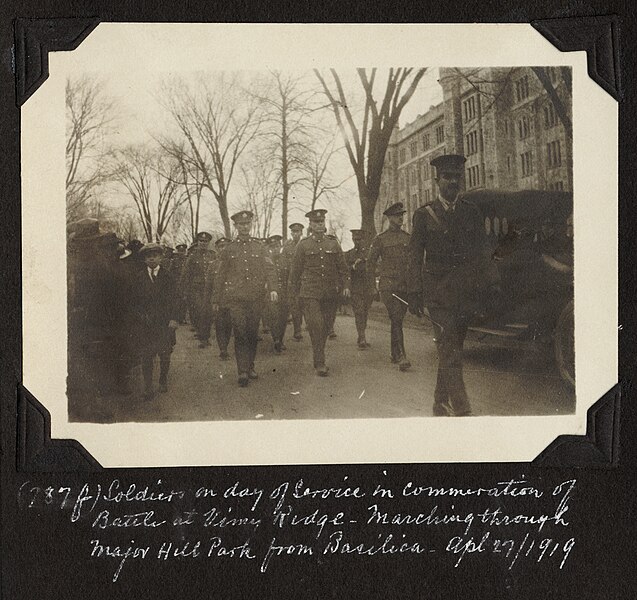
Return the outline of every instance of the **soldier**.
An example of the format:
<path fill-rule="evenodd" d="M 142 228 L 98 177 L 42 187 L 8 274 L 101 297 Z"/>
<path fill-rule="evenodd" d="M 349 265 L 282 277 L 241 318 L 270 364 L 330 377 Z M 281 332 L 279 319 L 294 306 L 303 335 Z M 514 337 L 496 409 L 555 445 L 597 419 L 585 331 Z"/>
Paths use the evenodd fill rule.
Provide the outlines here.
<path fill-rule="evenodd" d="M 167 268 L 160 266 L 164 250 L 158 243 L 149 243 L 141 248 L 140 253 L 147 267 L 137 273 L 132 282 L 132 301 L 133 311 L 137 319 L 139 329 L 137 333 L 140 346 L 145 391 L 144 395 L 145 399 L 151 399 L 154 394 L 152 382 L 154 357 L 158 354 L 160 364 L 159 387 L 160 392 L 166 392 L 171 353 L 175 340 L 175 330 L 178 326 L 177 317 L 178 308 L 176 294 L 175 283 Z"/>
<path fill-rule="evenodd" d="M 279 298 L 277 303 L 270 304 L 270 320 L 269 324 L 274 344 L 274 350 L 276 354 L 280 354 L 286 348 L 284 344 L 284 339 L 289 311 L 289 306 L 287 289 L 289 276 L 290 264 L 288 260 L 288 256 L 283 254 L 281 246 L 282 237 L 279 235 L 273 235 L 268 238 L 268 247 L 270 251 L 272 260 L 275 266 L 279 291 Z"/>
<path fill-rule="evenodd" d="M 403 333 L 403 322 L 407 309 L 406 298 L 408 290 L 403 283 L 403 275 L 408 255 L 407 251 L 410 238 L 409 234 L 402 229 L 403 217 L 405 211 L 402 203 L 398 202 L 388 207 L 383 214 L 389 219 L 389 228 L 375 237 L 371 245 L 368 262 L 368 269 L 374 273 L 378 259 L 381 259 L 379 270 L 380 278 L 379 287 L 381 300 L 386 307 L 391 324 L 390 348 L 391 362 L 399 365 L 400 371 L 406 371 L 412 366 L 406 355 Z"/>
<path fill-rule="evenodd" d="M 476 299 L 489 288 L 497 288 L 497 270 L 488 257 L 489 252 L 482 216 L 475 205 L 459 197 L 460 186 L 464 169 L 465 157 L 460 155 L 441 155 L 430 162 L 436 169 L 436 180 L 439 190 L 439 197 L 414 211 L 413 228 L 409 249 L 408 281 L 414 283 L 408 299 L 411 313 L 421 316 L 425 305 L 433 324 L 438 355 L 438 370 L 433 409 L 434 416 L 471 416 L 471 408 L 463 380 L 462 367 L 462 352 L 469 319 L 476 311 Z M 423 254 L 425 250 L 426 256 L 423 270 Z"/>
<path fill-rule="evenodd" d="M 187 245 L 182 243 L 176 245 L 175 251 L 171 258 L 169 270 L 175 282 L 180 282 L 182 277 L 187 257 Z M 179 318 L 178 322 L 181 324 L 185 324 L 187 306 L 181 294 L 178 299 L 178 314 Z"/>
<path fill-rule="evenodd" d="M 229 310 L 227 306 L 221 304 L 215 316 L 215 331 L 218 347 L 220 352 L 219 357 L 222 361 L 226 361 L 230 359 L 228 351 L 228 347 L 232 333 L 232 324 Z M 216 279 L 220 264 L 220 257 L 226 245 L 232 241 L 228 238 L 222 237 L 215 242 L 215 249 L 217 253 L 217 257 L 213 264 L 213 275 L 210 280 L 211 289 L 209 293 L 209 298 L 213 296 L 212 288 Z"/>
<path fill-rule="evenodd" d="M 290 269 L 292 263 L 296 247 L 301 238 L 303 233 L 304 225 L 300 223 L 292 223 L 289 227 L 292 236 L 293 237 L 284 244 L 281 252 Z M 303 317 L 300 307 L 297 301 L 292 298 L 288 298 L 290 311 L 291 312 L 293 327 L 293 339 L 298 342 L 303 339 L 301 330 Z"/>
<path fill-rule="evenodd" d="M 191 323 L 195 329 L 195 336 L 199 341 L 199 348 L 204 348 L 210 345 L 209 341 L 212 323 L 212 317 L 210 305 L 210 298 L 206 294 L 206 277 L 211 271 L 211 265 L 217 254 L 208 247 L 212 237 L 209 232 L 199 232 L 196 236 L 196 244 L 187 258 L 183 271 L 180 283 L 180 288 L 188 302 Z"/>
<path fill-rule="evenodd" d="M 238 372 L 238 382 L 241 387 L 247 386 L 250 379 L 257 379 L 258 376 L 254 369 L 259 324 L 263 310 L 264 290 L 269 292 L 269 301 L 274 302 L 278 300 L 275 268 L 268 254 L 267 248 L 255 238 L 250 237 L 253 215 L 251 211 L 242 211 L 231 216 L 237 230 L 238 236 L 224 248 L 221 254 L 213 288 L 213 313 L 217 315 L 221 304 L 229 309 L 235 340 L 235 354 Z"/>
<path fill-rule="evenodd" d="M 314 367 L 318 376 L 327 376 L 328 369 L 325 363 L 325 346 L 330 326 L 334 319 L 338 305 L 340 289 L 345 298 L 349 298 L 350 294 L 349 274 L 340 245 L 334 236 L 326 234 L 325 219 L 326 209 L 316 209 L 305 214 L 309 221 L 311 233 L 297 245 L 290 273 L 290 293 L 292 297 L 298 298 L 304 315 L 312 343 Z"/>
<path fill-rule="evenodd" d="M 354 247 L 343 254 L 350 270 L 351 288 L 351 304 L 354 315 L 358 337 L 357 342 L 359 349 L 364 350 L 371 346 L 366 340 L 365 333 L 369 311 L 375 294 L 375 278 L 373 272 L 367 269 L 367 260 L 368 250 L 365 245 L 366 231 L 359 229 L 352 229 L 351 233 Z"/>

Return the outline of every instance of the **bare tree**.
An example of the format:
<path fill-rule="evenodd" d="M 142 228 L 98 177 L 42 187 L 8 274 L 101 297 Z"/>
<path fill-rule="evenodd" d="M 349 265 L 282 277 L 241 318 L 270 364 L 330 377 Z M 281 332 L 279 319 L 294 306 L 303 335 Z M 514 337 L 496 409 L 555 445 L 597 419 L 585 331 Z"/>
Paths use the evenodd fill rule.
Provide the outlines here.
<path fill-rule="evenodd" d="M 204 176 L 195 160 L 194 162 L 189 154 L 187 141 L 167 138 L 161 138 L 157 140 L 166 155 L 172 158 L 176 167 L 171 173 L 164 173 L 165 177 L 175 176 L 174 182 L 180 186 L 185 196 L 185 207 L 180 207 L 179 216 L 183 212 L 188 213 L 189 233 L 189 241 L 194 240 L 199 229 L 202 206 L 202 196 L 204 188 Z M 184 228 L 184 220 L 175 215 L 175 220 L 179 220 L 180 229 Z"/>
<path fill-rule="evenodd" d="M 277 208 L 281 203 L 282 185 L 280 172 L 267 164 L 253 164 L 242 168 L 242 171 L 247 198 L 243 208 L 252 211 L 254 215 L 254 232 L 259 237 L 266 237 L 270 235 L 272 222 Z"/>
<path fill-rule="evenodd" d="M 307 179 L 307 164 L 316 155 L 315 142 L 325 134 L 316 117 L 316 112 L 326 108 L 321 99 L 322 95 L 305 81 L 305 76 L 274 70 L 266 78 L 256 81 L 247 92 L 258 102 L 263 113 L 259 154 L 263 163 L 270 162 L 278 173 L 281 189 L 280 199 L 281 205 L 281 226 L 283 238 L 287 237 L 290 194 L 295 187 Z"/>
<path fill-rule="evenodd" d="M 97 187 L 105 182 L 109 174 L 104 165 L 104 158 L 107 152 L 106 139 L 114 122 L 114 101 L 106 95 L 103 85 L 99 80 L 86 76 L 66 80 L 66 180 L 67 222 L 75 221 L 85 215 L 87 205 Z"/>
<path fill-rule="evenodd" d="M 128 146 L 117 153 L 114 171 L 114 178 L 126 191 L 136 207 L 140 223 L 147 241 L 161 241 L 176 212 L 185 201 L 183 189 L 176 181 L 179 167 L 174 160 L 146 147 L 141 146 Z"/>
<path fill-rule="evenodd" d="M 371 233 L 375 233 L 374 211 L 378 200 L 382 171 L 387 148 L 391 134 L 398 122 L 401 112 L 411 98 L 427 69 L 397 68 L 389 69 L 380 106 L 374 97 L 377 69 L 375 68 L 369 71 L 365 69 L 357 69 L 357 73 L 365 95 L 365 99 L 361 122 L 357 124 L 345 93 L 340 77 L 335 69 L 330 70 L 335 88 L 331 88 L 319 70 L 314 70 L 333 111 L 340 131 L 356 178 L 361 209 L 361 227 Z"/>
<path fill-rule="evenodd" d="M 239 158 L 257 134 L 260 125 L 259 116 L 252 101 L 242 96 L 235 78 L 222 74 L 207 80 L 200 79 L 194 90 L 182 81 L 173 81 L 172 85 L 165 83 L 161 99 L 185 141 L 184 151 L 187 162 L 201 177 L 201 185 L 212 193 L 216 201 L 226 236 L 231 236 L 229 213 L 229 192 Z"/>

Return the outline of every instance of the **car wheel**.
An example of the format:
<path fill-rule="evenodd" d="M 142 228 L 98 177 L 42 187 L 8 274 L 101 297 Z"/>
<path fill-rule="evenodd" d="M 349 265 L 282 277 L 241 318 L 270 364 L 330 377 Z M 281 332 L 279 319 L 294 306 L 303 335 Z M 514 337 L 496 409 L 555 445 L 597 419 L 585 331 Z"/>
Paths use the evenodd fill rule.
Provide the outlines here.
<path fill-rule="evenodd" d="M 574 388 L 575 386 L 575 360 L 574 337 L 574 302 L 570 301 L 563 309 L 558 319 L 554 333 L 554 348 L 556 364 L 560 375 L 565 382 Z"/>

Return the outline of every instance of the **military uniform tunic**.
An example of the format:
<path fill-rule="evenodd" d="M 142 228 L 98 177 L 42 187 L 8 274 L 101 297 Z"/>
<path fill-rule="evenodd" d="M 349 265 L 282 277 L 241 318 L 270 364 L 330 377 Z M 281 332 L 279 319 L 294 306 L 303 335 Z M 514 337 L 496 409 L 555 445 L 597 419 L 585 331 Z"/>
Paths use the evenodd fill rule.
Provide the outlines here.
<path fill-rule="evenodd" d="M 255 238 L 249 237 L 238 237 L 228 244 L 221 253 L 213 287 L 212 303 L 228 309 L 235 338 L 235 355 L 239 375 L 253 370 L 257 346 L 259 323 L 262 315 L 265 292 L 277 291 L 276 272 L 266 247 Z"/>
<path fill-rule="evenodd" d="M 369 255 L 368 268 L 375 269 L 379 259 L 378 272 L 380 276 L 379 287 L 381 299 L 387 310 L 391 325 L 390 346 L 391 358 L 393 362 L 400 362 L 406 355 L 404 345 L 403 322 L 408 306 L 393 296 L 393 293 L 406 300 L 407 290 L 404 282 L 410 239 L 410 235 L 399 227 L 391 227 L 377 236 L 372 242 Z"/>
<path fill-rule="evenodd" d="M 312 343 L 313 349 L 314 368 L 325 367 L 325 345 L 330 328 L 334 320 L 338 306 L 339 292 L 349 287 L 349 271 L 344 259 L 340 245 L 335 237 L 327 234 L 312 234 L 306 238 L 300 240 L 296 248 L 290 272 L 290 292 L 292 297 L 299 298 Z"/>
<path fill-rule="evenodd" d="M 289 312 L 291 313 L 293 326 L 294 336 L 297 340 L 302 336 L 301 331 L 303 315 L 300 307 L 298 301 L 294 298 L 288 296 L 288 300 Z M 286 283 L 286 290 L 289 283 L 289 273 L 292 263 L 298 242 L 291 239 L 286 242 L 281 250 L 281 254 L 288 268 L 288 280 Z"/>
<path fill-rule="evenodd" d="M 210 272 L 210 266 L 216 257 L 216 253 L 212 250 L 199 247 L 194 247 L 185 262 L 180 282 L 180 287 L 187 299 L 192 324 L 195 329 L 200 340 L 205 341 L 209 340 L 212 321 L 210 302 L 210 298 L 207 292 L 209 288 L 206 278 Z"/>
<path fill-rule="evenodd" d="M 479 304 L 481 295 L 498 281 L 496 266 L 489 260 L 487 241 L 482 216 L 478 208 L 467 200 L 459 198 L 454 207 L 447 210 L 439 198 L 414 211 L 412 235 L 409 248 L 409 266 L 407 276 L 413 291 L 421 294 L 434 325 L 439 360 L 434 409 L 434 414 L 445 414 L 439 410 L 443 404 L 449 405 L 455 414 L 469 414 L 470 407 L 462 375 L 462 351 L 469 320 Z"/>
<path fill-rule="evenodd" d="M 345 252 L 344 257 L 350 271 L 351 287 L 351 303 L 355 319 L 359 343 L 365 341 L 365 333 L 368 317 L 369 310 L 376 292 L 374 272 L 367 269 L 367 265 L 368 249 L 362 246 L 358 248 L 355 247 Z"/>

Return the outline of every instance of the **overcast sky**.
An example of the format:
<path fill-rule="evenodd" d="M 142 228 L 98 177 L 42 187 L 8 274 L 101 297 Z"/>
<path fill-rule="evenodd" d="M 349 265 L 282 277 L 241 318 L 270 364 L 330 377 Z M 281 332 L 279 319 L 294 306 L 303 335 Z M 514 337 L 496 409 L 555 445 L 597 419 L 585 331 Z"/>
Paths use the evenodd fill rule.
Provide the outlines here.
<path fill-rule="evenodd" d="M 118 126 L 112 140 L 117 146 L 130 144 L 151 143 L 153 136 L 166 132 L 170 126 L 170 119 L 158 102 L 160 82 L 172 74 L 150 73 L 142 80 L 133 73 L 119 72 L 116 76 L 98 75 L 106 83 L 106 92 L 115 99 L 118 110 Z M 400 124 L 401 128 L 442 100 L 442 90 L 437 81 L 439 68 L 430 68 L 419 84 L 415 93 L 401 114 Z M 352 177 L 344 185 L 341 191 L 343 201 L 340 207 L 341 217 L 346 229 L 360 227 L 360 211 L 355 181 Z M 213 201 L 209 198 L 202 216 L 202 228 L 214 228 L 219 221 L 218 212 Z M 334 173 L 343 175 L 338 179 L 344 179 L 354 173 L 345 152 L 334 159 Z M 230 194 L 231 210 L 241 201 L 242 194 L 240 177 L 236 177 L 233 181 Z M 347 89 L 359 92 L 360 86 L 352 69 L 351 80 L 347 82 L 348 74 L 342 71 L 341 76 Z M 113 190 L 109 190 L 108 199 L 115 203 L 130 203 L 129 199 Z M 298 221 L 305 222 L 303 211 L 299 209 L 290 209 L 289 222 Z M 325 112 L 325 116 L 331 126 L 334 122 L 332 113 Z M 349 244 L 348 236 L 343 236 L 344 247 Z M 190 74 L 182 72 L 180 76 L 188 79 Z M 272 228 L 274 233 L 279 231 L 276 223 Z M 381 82 L 382 70 L 377 77 Z M 350 91 L 348 98 L 355 97 Z M 320 84 L 316 80 L 317 90 Z"/>

